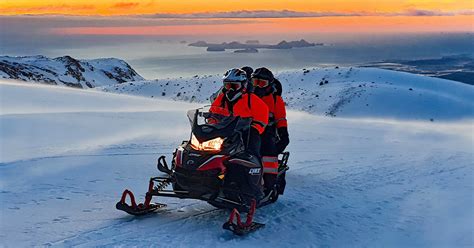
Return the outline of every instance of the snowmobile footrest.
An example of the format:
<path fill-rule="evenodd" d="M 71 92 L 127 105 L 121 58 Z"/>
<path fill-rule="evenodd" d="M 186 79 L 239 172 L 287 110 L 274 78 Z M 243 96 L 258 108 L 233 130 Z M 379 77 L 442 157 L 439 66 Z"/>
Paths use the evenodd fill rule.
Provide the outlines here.
<path fill-rule="evenodd" d="M 223 228 L 231 231 L 235 234 L 240 236 L 245 235 L 258 229 L 265 226 L 265 224 L 253 222 L 253 216 L 255 212 L 256 208 L 256 203 L 255 198 L 252 202 L 249 210 L 247 216 L 245 223 L 242 222 L 240 212 L 236 209 L 234 208 L 231 213 L 229 219 L 226 223 L 223 224 Z M 236 219 L 236 222 L 234 222 L 234 219 Z"/>

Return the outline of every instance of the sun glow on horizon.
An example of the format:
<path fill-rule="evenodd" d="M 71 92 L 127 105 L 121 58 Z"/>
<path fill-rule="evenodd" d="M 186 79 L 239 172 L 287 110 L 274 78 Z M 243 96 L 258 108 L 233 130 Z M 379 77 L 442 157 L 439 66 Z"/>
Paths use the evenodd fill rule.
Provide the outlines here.
<path fill-rule="evenodd" d="M 230 35 L 235 34 L 235 29 L 241 29 L 246 30 L 246 35 L 251 35 L 295 33 L 301 34 L 310 33 L 322 33 L 369 32 L 383 33 L 390 32 L 408 33 L 427 32 L 458 32 L 463 32 L 472 28 L 469 24 L 470 17 L 463 16 L 459 17 L 450 17 L 443 16 L 439 17 L 335 17 L 313 18 L 291 18 L 263 19 L 256 22 L 229 24 L 207 24 L 160 26 L 161 25 L 151 26 L 104 27 L 78 27 L 56 28 L 51 30 L 54 34 L 65 35 L 135 35 L 139 36 L 176 35 Z"/>

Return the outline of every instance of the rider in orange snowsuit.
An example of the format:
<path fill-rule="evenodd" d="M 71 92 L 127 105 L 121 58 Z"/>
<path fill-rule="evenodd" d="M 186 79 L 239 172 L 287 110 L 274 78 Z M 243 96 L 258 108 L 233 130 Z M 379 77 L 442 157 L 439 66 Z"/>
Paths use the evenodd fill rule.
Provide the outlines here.
<path fill-rule="evenodd" d="M 247 86 L 248 80 L 245 72 L 240 69 L 230 69 L 223 77 L 224 85 L 222 91 L 217 97 L 211 105 L 210 112 L 227 116 L 232 115 L 245 118 L 250 117 L 252 121 L 250 129 L 247 134 L 243 135 L 246 145 L 246 154 L 239 154 L 239 159 L 250 161 L 250 165 L 244 162 L 239 168 L 231 167 L 238 171 L 239 176 L 241 181 L 250 182 L 250 184 L 247 188 L 257 199 L 263 197 L 262 186 L 261 182 L 263 173 L 260 154 L 261 146 L 261 136 L 267 126 L 269 118 L 269 111 L 267 105 L 257 96 L 252 93 L 247 92 Z"/>
<path fill-rule="evenodd" d="M 254 93 L 260 97 L 267 105 L 269 109 L 269 119 L 268 124 L 262 136 L 261 152 L 264 169 L 264 179 L 266 192 L 270 190 L 276 185 L 276 176 L 278 173 L 278 154 L 282 153 L 289 143 L 288 126 L 286 115 L 286 109 L 285 104 L 277 88 L 282 86 L 273 75 L 271 71 L 263 67 L 255 70 L 251 79 L 254 89 Z M 285 179 L 283 174 L 280 180 L 283 185 L 282 189 L 284 189 Z M 282 191 L 278 193 L 283 193 Z"/>

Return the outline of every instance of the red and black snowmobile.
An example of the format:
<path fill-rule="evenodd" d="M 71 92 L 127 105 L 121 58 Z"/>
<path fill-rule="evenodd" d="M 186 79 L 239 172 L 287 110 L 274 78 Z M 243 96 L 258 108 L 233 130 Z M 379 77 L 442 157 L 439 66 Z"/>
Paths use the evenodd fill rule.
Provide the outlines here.
<path fill-rule="evenodd" d="M 233 116 L 223 116 L 200 109 L 188 111 L 188 116 L 192 129 L 191 136 L 188 141 L 183 141 L 173 154 L 171 166 L 167 163 L 164 156 L 159 157 L 157 165 L 158 170 L 167 174 L 163 177 L 151 177 L 144 203 L 137 204 L 131 191 L 125 190 L 120 201 L 116 204 L 116 208 L 133 215 L 144 215 L 155 211 L 166 206 L 165 204 L 151 202 L 153 196 L 187 198 L 203 200 L 216 207 L 221 208 L 232 209 L 229 219 L 222 227 L 232 231 L 238 235 L 242 235 L 264 226 L 264 224 L 253 222 L 253 217 L 256 208 L 275 202 L 280 194 L 283 194 L 285 186 L 285 174 L 288 169 L 287 163 L 289 156 L 288 152 L 282 153 L 279 157 L 279 171 L 276 182 L 272 189 L 265 189 L 266 194 L 262 196 L 255 193 L 248 185 L 246 177 L 241 177 L 242 173 L 254 174 L 260 178 L 261 163 L 258 159 L 245 153 L 246 140 L 252 119 Z M 247 212 L 247 220 L 242 223 L 239 212 Z M 130 205 L 125 202 L 128 195 L 130 199 Z"/>

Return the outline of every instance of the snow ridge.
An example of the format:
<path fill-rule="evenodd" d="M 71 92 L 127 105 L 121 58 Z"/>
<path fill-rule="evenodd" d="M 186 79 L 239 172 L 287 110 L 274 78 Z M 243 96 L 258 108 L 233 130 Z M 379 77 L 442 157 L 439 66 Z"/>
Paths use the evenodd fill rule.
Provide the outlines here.
<path fill-rule="evenodd" d="M 474 117 L 474 87 L 453 81 L 388 70 L 372 68 L 334 67 L 336 68 L 314 68 L 279 72 L 276 76 L 283 84 L 283 98 L 290 109 L 305 111 L 312 114 L 336 117 L 374 117 L 400 119 L 412 119 L 428 121 L 461 119 Z M 197 75 L 189 78 L 176 78 L 144 81 L 99 87 L 98 90 L 122 94 L 128 94 L 156 98 L 165 98 L 173 100 L 210 104 L 209 97 L 221 87 L 221 75 Z"/>
<path fill-rule="evenodd" d="M 63 85 L 78 88 L 91 88 L 104 85 L 122 83 L 130 81 L 145 80 L 128 64 L 122 60 L 112 58 L 108 58 L 89 60 L 79 60 L 69 56 L 65 56 L 54 58 L 50 58 L 39 55 L 37 56 L 24 56 L 18 57 L 0 56 L 0 78 L 11 79 L 55 85 Z"/>

